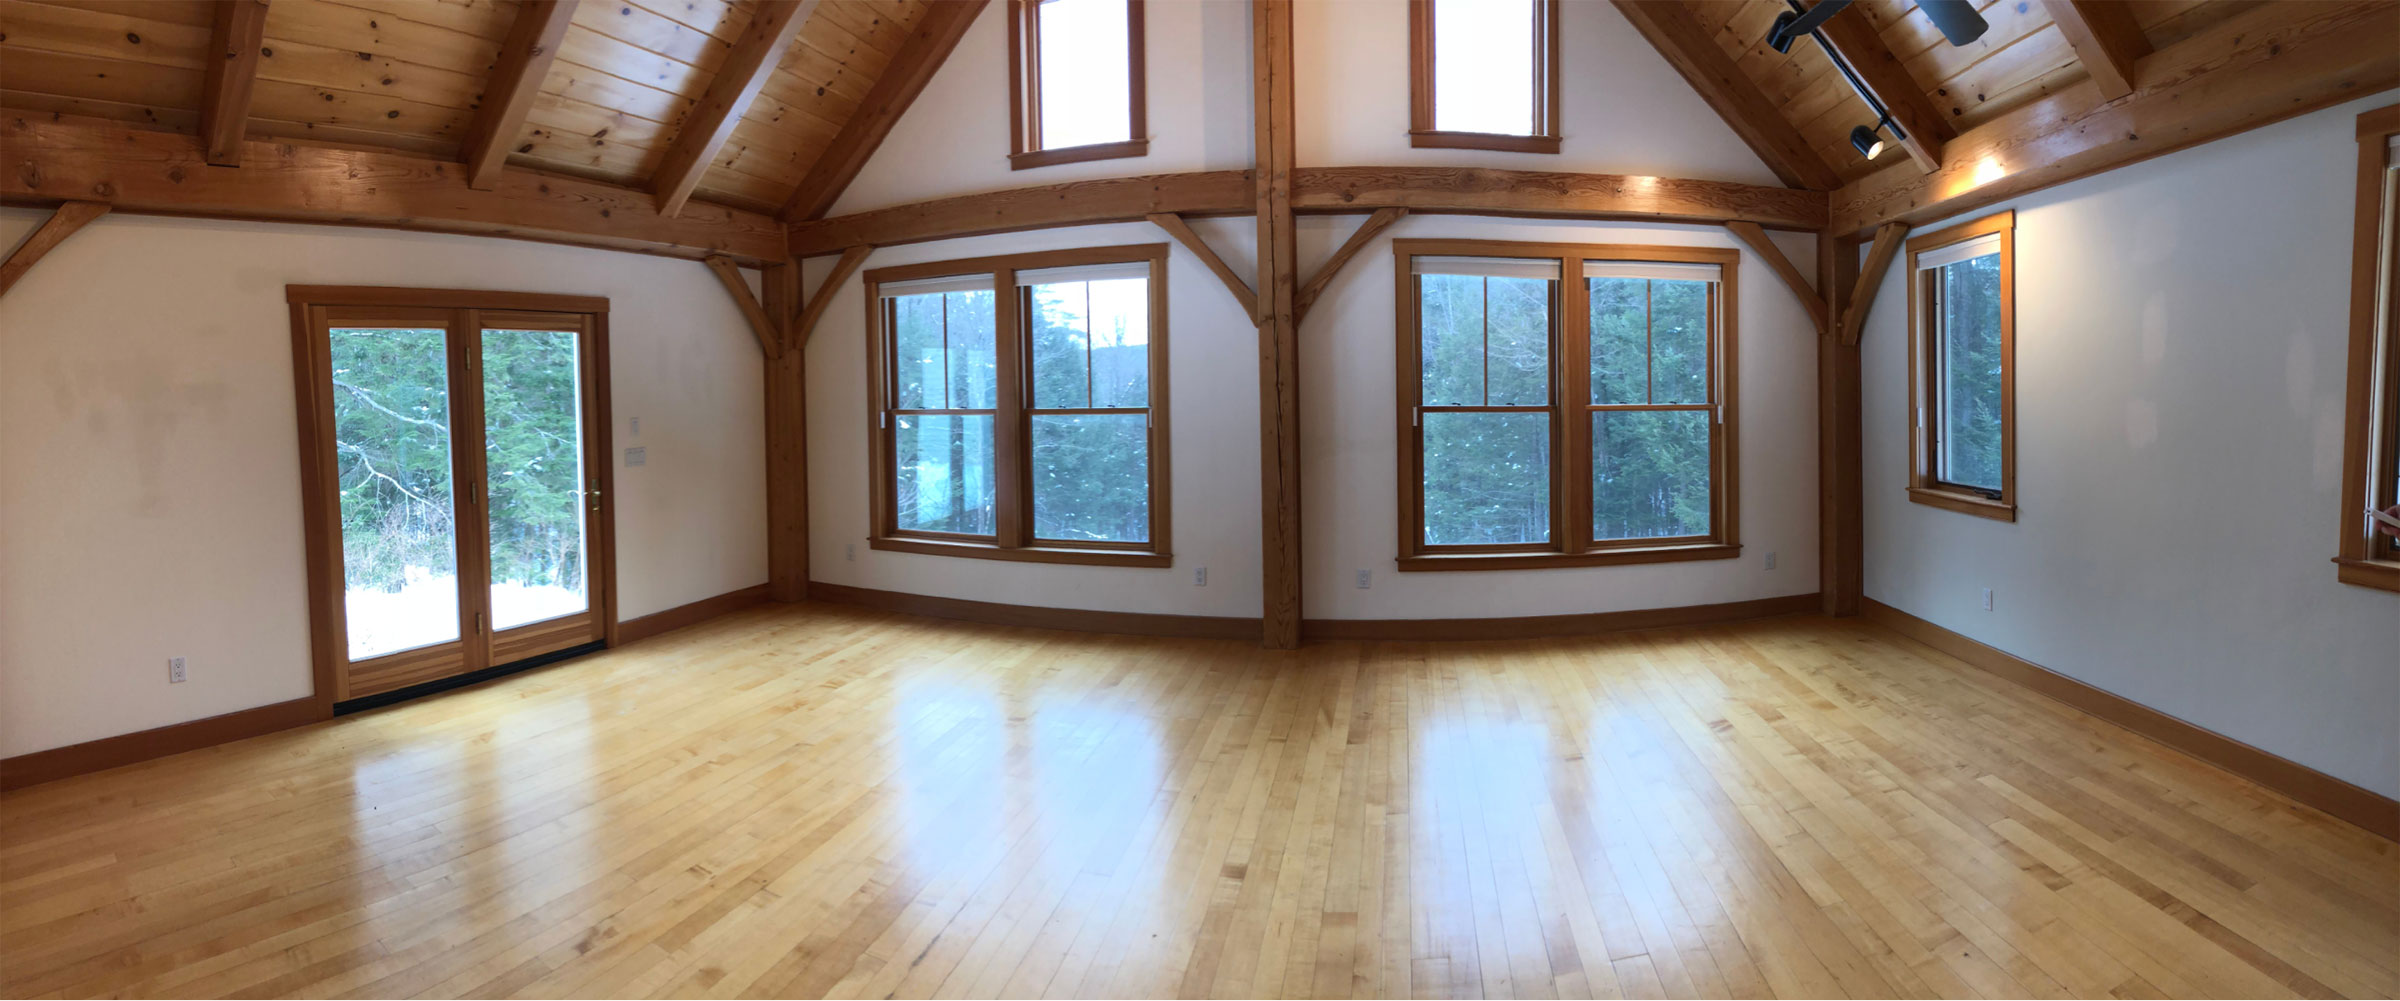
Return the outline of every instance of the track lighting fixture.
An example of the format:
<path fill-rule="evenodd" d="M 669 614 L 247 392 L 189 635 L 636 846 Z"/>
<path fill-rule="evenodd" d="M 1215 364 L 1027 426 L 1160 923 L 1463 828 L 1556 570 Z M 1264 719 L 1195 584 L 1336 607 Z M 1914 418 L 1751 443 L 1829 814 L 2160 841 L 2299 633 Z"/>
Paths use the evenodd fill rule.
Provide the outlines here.
<path fill-rule="evenodd" d="M 1890 121 L 1886 118 L 1880 120 L 1872 127 L 1864 125 L 1854 127 L 1850 134 L 1850 142 L 1866 160 L 1874 160 L 1884 149 L 1887 143 L 1878 135 Z"/>

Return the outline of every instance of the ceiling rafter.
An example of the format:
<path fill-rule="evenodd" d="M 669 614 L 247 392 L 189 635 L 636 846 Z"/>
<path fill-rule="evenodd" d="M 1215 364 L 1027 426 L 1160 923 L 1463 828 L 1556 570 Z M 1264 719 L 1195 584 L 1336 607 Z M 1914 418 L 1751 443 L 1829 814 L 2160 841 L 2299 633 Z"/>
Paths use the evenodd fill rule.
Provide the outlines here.
<path fill-rule="evenodd" d="M 2137 88 L 2136 64 L 2153 49 L 2130 8 L 2121 0 L 2043 0 L 2054 23 L 2104 97 L 2112 100 L 2130 95 Z"/>
<path fill-rule="evenodd" d="M 688 113 L 663 157 L 651 185 L 660 214 L 673 217 L 681 210 L 704 174 L 782 60 L 802 26 L 822 0 L 763 0 L 697 105 Z"/>
<path fill-rule="evenodd" d="M 1884 41 L 1863 12 L 1848 12 L 1849 16 L 1836 15 L 1823 23 L 1818 35 L 1839 58 L 1851 66 L 1868 92 L 1888 109 L 1889 114 L 1905 135 L 1899 142 L 1912 159 L 1927 172 L 1941 168 L 1944 144 L 1956 134 L 1922 87 Z"/>
<path fill-rule="evenodd" d="M 1791 187 L 1826 191 L 1839 186 L 1840 178 L 1753 80 L 1723 51 L 1683 3 L 1634 0 L 1615 0 L 1616 8 L 1783 183 Z"/>
<path fill-rule="evenodd" d="M 579 0 L 523 0 L 483 88 L 477 116 L 464 142 L 462 159 L 468 164 L 467 185 L 477 190 L 490 190 L 495 184 L 512 148 L 519 142 L 530 110 L 554 61 Z"/>
<path fill-rule="evenodd" d="M 870 89 L 865 100 L 818 157 L 783 208 L 780 216 L 790 222 L 823 218 L 945 61 L 989 0 L 953 0 L 932 5 L 912 31 L 904 48 L 896 54 Z"/>
<path fill-rule="evenodd" d="M 206 162 L 213 165 L 239 166 L 261 55 L 268 0 L 235 0 L 215 5 L 202 83 L 201 128 Z"/>

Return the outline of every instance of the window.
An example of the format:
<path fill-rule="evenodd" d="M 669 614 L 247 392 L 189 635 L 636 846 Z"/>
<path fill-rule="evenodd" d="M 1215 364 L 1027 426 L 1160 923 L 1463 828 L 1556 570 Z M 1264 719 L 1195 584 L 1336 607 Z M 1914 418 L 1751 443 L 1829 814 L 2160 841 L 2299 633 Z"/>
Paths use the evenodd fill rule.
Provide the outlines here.
<path fill-rule="evenodd" d="M 1169 566 L 1164 486 L 1167 481 L 1164 278 L 1165 244 L 1029 254 L 899 267 L 869 271 L 871 387 L 875 398 L 872 493 L 877 549 L 989 558 L 1136 566 Z"/>
<path fill-rule="evenodd" d="M 1559 0 L 1413 0 L 1411 7 L 1411 146 L 1555 154 L 1560 151 L 1557 23 Z"/>
<path fill-rule="evenodd" d="M 1910 277 L 1912 466 L 1908 494 L 1915 502 L 1998 520 L 2015 521 L 2013 426 L 2013 212 L 2003 212 L 1908 241 Z"/>
<path fill-rule="evenodd" d="M 1147 155 L 1143 26 L 1144 0 L 1010 0 L 1012 169 Z"/>
<path fill-rule="evenodd" d="M 2373 511 L 2389 512 L 2400 503 L 2400 227 L 2400 105 L 2363 113 L 2358 119 L 2359 164 L 2356 189 L 2348 395 L 2340 546 L 2336 560 L 2340 581 L 2400 592 L 2400 540 L 2379 527 Z"/>
<path fill-rule="evenodd" d="M 1727 558 L 1737 555 L 1733 386 L 1736 251 L 1705 248 L 1531 244 L 1472 241 L 1398 240 L 1401 527 L 1400 570 L 1496 569 Z"/>

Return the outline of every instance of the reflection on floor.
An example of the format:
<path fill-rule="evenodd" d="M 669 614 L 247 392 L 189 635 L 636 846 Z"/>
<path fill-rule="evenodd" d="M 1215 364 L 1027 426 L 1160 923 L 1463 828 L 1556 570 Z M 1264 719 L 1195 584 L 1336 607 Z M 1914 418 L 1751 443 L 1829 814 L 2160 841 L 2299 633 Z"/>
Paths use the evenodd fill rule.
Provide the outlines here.
<path fill-rule="evenodd" d="M 2373 836 L 1868 626 L 1806 618 L 1585 639 L 1476 644 L 1330 644 L 1279 656 L 1240 643 L 1050 634 L 803 604 L 742 613 L 628 648 L 321 726 L 24 790 L 0 799 L 0 993 L 89 995 L 1331 996 L 2392 995 L 2400 987 L 2400 849 Z"/>

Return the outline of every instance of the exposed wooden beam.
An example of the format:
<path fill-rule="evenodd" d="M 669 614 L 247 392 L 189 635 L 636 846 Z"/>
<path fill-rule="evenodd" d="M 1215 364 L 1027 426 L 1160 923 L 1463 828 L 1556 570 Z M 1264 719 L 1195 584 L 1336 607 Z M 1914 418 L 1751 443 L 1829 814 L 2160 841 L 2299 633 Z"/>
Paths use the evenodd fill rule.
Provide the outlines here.
<path fill-rule="evenodd" d="M 781 217 L 791 222 L 823 218 L 948 57 L 989 0 L 954 0 L 930 4 L 902 47 L 871 86 L 865 98 L 816 160 L 782 209 Z"/>
<path fill-rule="evenodd" d="M 1839 13 L 1825 22 L 1819 34 L 1832 50 L 1855 70 L 1868 91 L 1887 108 L 1906 136 L 1900 144 L 1923 171 L 1938 170 L 1944 161 L 1944 143 L 1956 133 L 1925 91 L 1882 39 L 1863 10 Z"/>
<path fill-rule="evenodd" d="M 1816 330 L 1821 334 L 1828 332 L 1828 307 L 1824 297 L 1817 292 L 1778 246 L 1774 244 L 1762 228 L 1746 221 L 1733 221 L 1725 224 L 1730 231 L 1764 259 L 1799 300 L 1808 313 Z"/>
<path fill-rule="evenodd" d="M 1616 9 L 1627 19 L 1785 185 L 1824 191 L 1840 186 L 1840 178 L 1777 106 L 1714 40 L 1683 3 L 1658 0 L 1615 0 Z"/>
<path fill-rule="evenodd" d="M 1846 310 L 1841 315 L 1840 337 L 1843 347 L 1858 345 L 1867 316 L 1894 257 L 1902 245 L 1909 228 L 1905 223 L 1886 223 L 1877 230 Z"/>
<path fill-rule="evenodd" d="M 1149 220 L 1167 232 L 1202 260 L 1221 281 L 1255 324 L 1258 314 L 1258 300 L 1250 286 L 1231 269 L 1223 260 L 1180 216 L 1170 213 L 1154 213 L 1147 216 Z"/>
<path fill-rule="evenodd" d="M 789 250 L 794 257 L 820 256 L 862 244 L 880 246 L 1059 226 L 1140 221 L 1157 212 L 1186 216 L 1251 214 L 1255 199 L 1249 171 L 1227 170 L 1103 179 L 959 196 L 792 225 Z"/>
<path fill-rule="evenodd" d="M 1263 642 L 1269 648 L 1286 649 L 1298 646 L 1302 619 L 1302 494 L 1299 426 L 1297 312 L 1295 121 L 1293 0 L 1252 0 L 1254 139 L 1259 310 L 1258 317 L 1261 483 Z"/>
<path fill-rule="evenodd" d="M 2059 30 L 2104 98 L 2112 100 L 2131 94 L 2135 90 L 2137 61 L 2152 51 L 2150 43 L 2125 0 L 2044 0 L 2045 7 Z"/>
<path fill-rule="evenodd" d="M 198 138 L 97 120 L 12 111 L 0 114 L 0 204 L 47 204 L 75 200 L 108 201 L 116 211 L 358 225 L 495 236 L 695 258 L 724 253 L 750 265 L 784 259 L 784 227 L 769 216 L 700 202 L 678 219 L 657 217 L 645 192 L 573 178 L 518 169 L 506 170 L 492 192 L 466 188 L 460 164 L 395 153 L 252 141 L 246 144 L 241 170 L 207 170 Z"/>
<path fill-rule="evenodd" d="M 763 355 L 770 360 L 780 356 L 785 327 L 772 318 L 751 291 L 737 263 L 725 256 L 709 256 L 702 262 L 716 275 L 739 307 L 758 342 Z"/>
<path fill-rule="evenodd" d="M 774 600 L 790 602 L 806 599 L 808 588 L 808 509 L 806 456 L 805 353 L 796 337 L 801 304 L 799 262 L 789 260 L 762 268 L 763 307 L 778 328 L 783 351 L 765 364 L 766 457 L 769 588 Z"/>
<path fill-rule="evenodd" d="M 1836 330 L 1826 329 L 1817 339 L 1817 367 L 1820 608 L 1828 616 L 1855 616 L 1861 613 L 1863 590 L 1862 354 L 1856 344 L 1844 344 Z M 1859 272 L 1859 243 L 1829 231 L 1819 234 L 1816 259 L 1819 287 L 1825 289 L 1829 315 L 1840 316 L 1847 311 Z"/>
<path fill-rule="evenodd" d="M 546 77 L 577 6 L 577 0 L 524 0 L 517 9 L 512 26 L 486 79 L 475 118 L 464 141 L 462 158 L 467 165 L 466 182 L 471 189 L 492 190 L 510 153 L 522 135 L 524 123 Z"/>
<path fill-rule="evenodd" d="M 1742 219 L 1770 228 L 1815 231 L 1826 222 L 1826 195 L 1820 192 L 1726 182 L 1638 176 L 1526 171 L 1484 168 L 1363 166 L 1302 168 L 1294 176 L 1294 205 L 1299 212 L 1359 212 L 1386 206 L 1407 208 L 1414 212 L 1674 221 L 1717 224 Z"/>
<path fill-rule="evenodd" d="M 845 250 L 815 295 L 809 298 L 801 314 L 793 340 L 796 345 L 804 348 L 813 334 L 813 330 L 832 301 L 836 291 L 858 269 L 874 248 L 867 245 L 857 245 Z"/>
<path fill-rule="evenodd" d="M 210 44 L 203 70 L 200 130 L 207 164 L 239 167 L 262 45 L 268 0 L 231 0 L 214 4 Z"/>
<path fill-rule="evenodd" d="M 1409 209 L 1396 207 L 1379 208 L 1369 216 L 1299 290 L 1295 298 L 1296 321 L 1303 319 L 1315 301 L 1349 261 L 1357 254 L 1378 234 L 1408 214 Z"/>
<path fill-rule="evenodd" d="M 71 201 L 60 204 L 48 219 L 13 250 L 0 266 L 0 296 L 4 296 L 36 263 L 81 228 L 110 211 L 108 203 L 88 201 Z"/>
<path fill-rule="evenodd" d="M 2400 4 L 2375 2 L 2267 4 L 2244 12 L 2139 62 L 2140 89 L 2129 98 L 2110 101 L 2088 80 L 2004 114 L 1953 139 L 1944 169 L 1926 175 L 1903 167 L 1885 168 L 1841 188 L 1832 195 L 1833 229 L 1850 236 L 1894 220 L 1922 225 L 2095 173 L 2224 137 L 2400 84 Z"/>
<path fill-rule="evenodd" d="M 760 0 L 750 22 L 735 42 L 698 104 L 688 113 L 663 157 L 651 185 L 660 214 L 672 217 L 679 212 L 710 165 L 778 65 L 804 23 L 821 0 Z"/>

